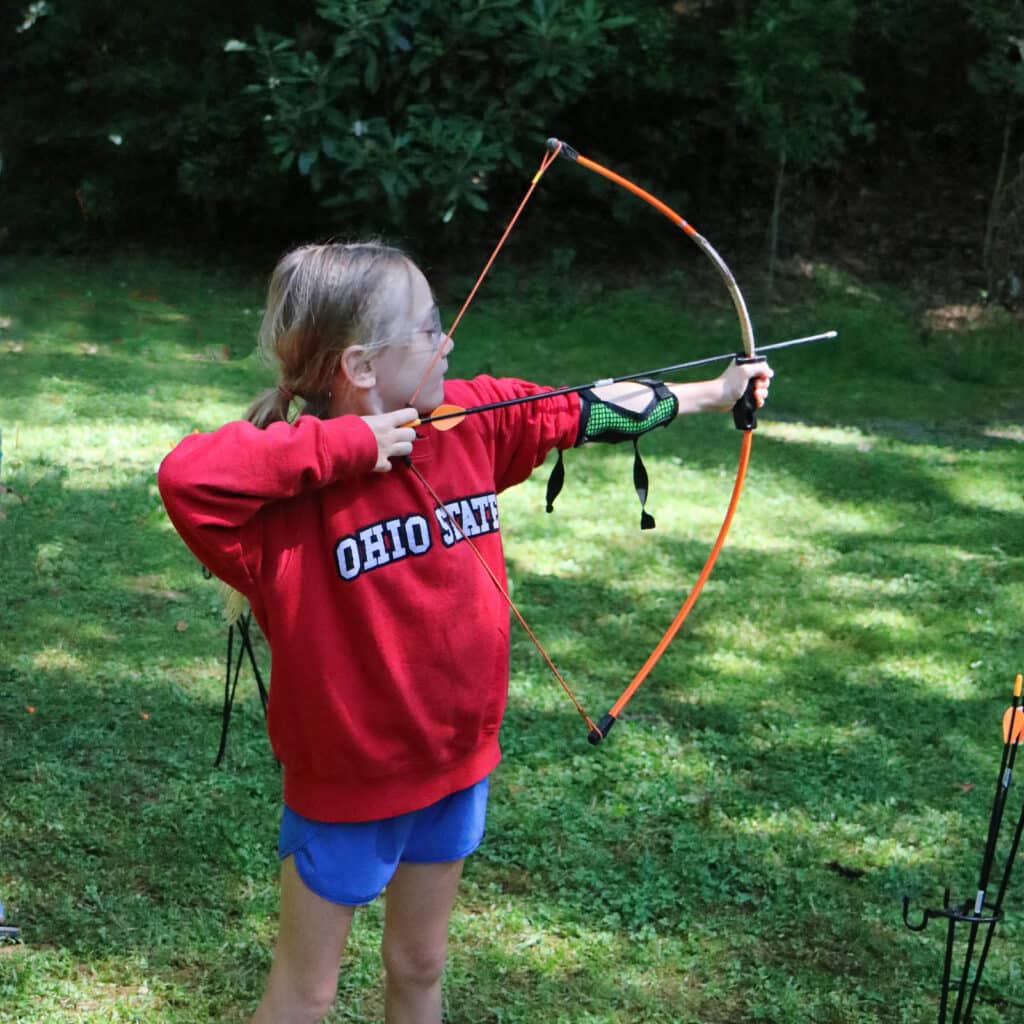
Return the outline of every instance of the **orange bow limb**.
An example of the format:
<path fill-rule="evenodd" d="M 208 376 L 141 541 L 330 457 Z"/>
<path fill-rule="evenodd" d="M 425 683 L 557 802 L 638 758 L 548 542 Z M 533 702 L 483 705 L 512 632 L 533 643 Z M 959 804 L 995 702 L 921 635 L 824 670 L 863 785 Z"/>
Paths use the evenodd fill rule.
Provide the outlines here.
<path fill-rule="evenodd" d="M 621 712 L 647 677 L 678 633 L 696 602 L 712 571 L 723 546 L 737 508 L 747 472 L 752 444 L 752 431 L 744 431 L 739 466 L 727 511 L 715 541 L 695 584 L 676 616 L 640 669 L 606 715 L 602 717 L 596 729 L 590 732 L 588 739 L 591 744 L 597 745 L 605 738 Z"/>
<path fill-rule="evenodd" d="M 622 710 L 649 675 L 680 629 L 696 603 L 723 547 L 742 492 L 750 455 L 754 417 L 746 414 L 736 422 L 743 433 L 740 457 L 729 506 L 715 541 L 697 580 L 674 619 L 640 669 L 600 723 L 594 724 L 498 580 L 492 576 L 518 620 L 542 654 L 553 673 L 572 700 L 588 728 L 590 742 L 596 744 L 603 740 Z M 578 163 L 638 196 L 683 230 L 713 264 L 728 290 L 739 320 L 742 342 L 741 356 L 747 361 L 757 360 L 752 322 L 743 297 L 730 269 L 711 244 L 677 213 L 656 197 L 617 173 L 583 156 L 563 142 L 551 138 L 545 156 L 527 191 L 447 333 L 451 335 L 457 327 L 513 227 L 546 170 L 559 155 Z M 408 425 L 432 424 L 437 429 L 451 429 L 471 413 L 486 411 L 486 406 L 465 409 L 445 404 Z M 579 388 L 575 387 L 546 392 L 492 406 L 543 398 Z M 420 473 L 412 468 L 436 504 L 441 501 Z M 427 369 L 409 404 L 413 405 L 434 364 Z M 790 345 L 835 336 L 834 332 L 812 338 L 791 340 Z"/>

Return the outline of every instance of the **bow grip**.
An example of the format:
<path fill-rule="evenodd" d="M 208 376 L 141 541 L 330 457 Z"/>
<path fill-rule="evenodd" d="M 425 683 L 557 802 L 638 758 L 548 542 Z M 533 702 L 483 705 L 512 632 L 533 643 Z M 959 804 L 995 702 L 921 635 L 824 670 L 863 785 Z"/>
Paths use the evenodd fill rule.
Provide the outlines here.
<path fill-rule="evenodd" d="M 737 429 L 746 431 L 756 429 L 757 425 L 757 408 L 754 397 L 755 380 L 752 378 L 748 383 L 743 395 L 735 404 L 732 410 L 734 421 Z M 744 354 L 736 354 L 734 363 L 741 365 L 766 362 L 766 356 L 748 356 Z"/>

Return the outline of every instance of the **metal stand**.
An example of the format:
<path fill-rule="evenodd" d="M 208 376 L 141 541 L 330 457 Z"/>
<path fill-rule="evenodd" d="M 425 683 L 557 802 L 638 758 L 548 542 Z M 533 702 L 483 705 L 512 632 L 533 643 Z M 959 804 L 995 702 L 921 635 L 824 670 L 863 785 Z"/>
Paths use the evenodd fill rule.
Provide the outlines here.
<path fill-rule="evenodd" d="M 948 922 L 939 1011 L 938 1024 L 946 1024 L 951 993 L 957 992 L 950 1024 L 970 1024 L 984 969 L 996 926 L 1004 918 L 1003 904 L 1024 829 L 1024 807 L 1022 807 L 1006 858 L 994 901 L 987 900 L 1013 770 L 1020 742 L 1024 735 L 1024 711 L 1021 707 L 1022 675 L 1016 677 L 1012 705 L 1003 718 L 1004 744 L 976 897 L 955 907 L 950 905 L 950 890 L 946 888 L 942 908 L 925 909 L 919 924 L 911 924 L 909 917 L 909 896 L 903 898 L 903 921 L 913 931 L 923 931 L 932 918 L 945 918 Z M 960 924 L 968 926 L 959 980 L 954 984 L 951 977 Z M 985 931 L 980 953 L 975 966 L 975 953 L 981 929 Z"/>
<path fill-rule="evenodd" d="M 913 931 L 923 931 L 932 918 L 946 918 L 948 922 L 938 1020 L 939 1024 L 947 1024 L 950 994 L 956 990 L 957 998 L 952 1018 L 952 1024 L 968 1024 L 984 966 L 994 926 L 1003 918 L 1002 910 L 984 902 L 981 913 L 974 913 L 974 906 L 969 902 L 953 908 L 949 903 L 950 891 L 947 887 L 944 894 L 943 907 L 926 909 L 919 924 L 911 924 L 909 917 L 909 896 L 903 898 L 903 921 Z M 970 931 L 959 982 L 952 984 L 952 970 L 957 939 L 957 926 L 961 923 L 969 924 Z M 971 971 L 975 944 L 979 928 L 984 925 L 988 927 L 982 955 L 971 983 Z M 964 998 L 970 983 L 970 996 L 964 1013 Z"/>
<path fill-rule="evenodd" d="M 215 767 L 220 765 L 225 754 L 227 738 L 232 710 L 243 660 L 247 656 L 257 684 L 265 717 L 267 711 L 268 693 L 256 659 L 251 636 L 251 611 L 247 611 L 229 626 L 227 642 L 224 702 L 222 717 L 222 725 L 219 746 L 215 761 Z M 240 645 L 236 655 L 234 651 L 234 639 L 236 630 L 240 640 Z"/>

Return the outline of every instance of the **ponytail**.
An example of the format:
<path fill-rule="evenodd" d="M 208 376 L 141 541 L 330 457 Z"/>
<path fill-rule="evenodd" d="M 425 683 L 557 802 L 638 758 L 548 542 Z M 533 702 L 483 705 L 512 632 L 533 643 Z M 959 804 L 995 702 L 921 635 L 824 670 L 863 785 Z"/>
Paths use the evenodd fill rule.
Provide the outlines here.
<path fill-rule="evenodd" d="M 293 397 L 278 386 L 265 391 L 255 399 L 246 412 L 244 418 L 263 430 L 273 422 L 288 421 L 288 413 Z"/>

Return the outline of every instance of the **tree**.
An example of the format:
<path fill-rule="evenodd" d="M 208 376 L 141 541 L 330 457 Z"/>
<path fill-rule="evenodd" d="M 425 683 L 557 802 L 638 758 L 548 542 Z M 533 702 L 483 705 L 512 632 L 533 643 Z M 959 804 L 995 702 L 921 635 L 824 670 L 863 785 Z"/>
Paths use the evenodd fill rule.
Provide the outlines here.
<path fill-rule="evenodd" d="M 982 256 L 989 296 L 999 294 L 1004 301 L 1019 302 L 1024 296 L 1024 179 L 1024 168 L 1011 171 L 1014 126 L 1021 115 L 1020 106 L 1024 93 L 1024 0 L 969 0 L 970 21 L 982 40 L 981 54 L 969 68 L 969 81 L 976 92 L 988 99 L 1001 114 L 1000 146 L 994 183 L 991 190 L 985 226 Z"/>
<path fill-rule="evenodd" d="M 264 155 L 255 100 L 245 94 L 241 70 L 223 60 L 221 42 L 254 17 L 273 18 L 276 5 L 229 0 L 204 10 L 193 5 L 116 4 L 111 0 L 86 0 L 68 5 L 37 1 L 0 14 L 0 36 L 10 43 L 0 50 L 0 75 L 9 86 L 0 92 L 4 186 L 0 193 L 0 221 L 15 237 L 43 239 L 59 245 L 159 233 L 191 235 L 192 220 L 216 233 L 220 211 L 249 204 L 257 210 L 275 188 L 272 163 Z"/>
<path fill-rule="evenodd" d="M 757 159 L 773 169 L 774 185 L 769 234 L 769 278 L 770 282 L 778 259 L 781 216 L 787 175 L 833 165 L 853 137 L 865 135 L 870 130 L 858 101 L 863 82 L 851 71 L 851 51 L 857 11 L 855 0 L 758 0 L 733 26 L 722 31 L 733 70 L 730 112 L 747 134 Z"/>
<path fill-rule="evenodd" d="M 350 227 L 362 231 L 385 224 L 422 238 L 453 222 L 458 213 L 487 210 L 493 181 L 505 168 L 526 169 L 556 114 L 583 94 L 601 67 L 613 57 L 612 34 L 632 19 L 608 16 L 601 0 L 532 0 L 452 0 L 444 5 L 427 0 L 320 0 L 316 19 L 294 36 L 258 31 L 250 41 L 230 40 L 225 49 L 249 54 L 259 77 L 250 90 L 264 101 L 266 138 L 283 171 L 293 170 L 309 181 L 314 193 Z"/>

